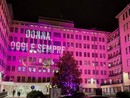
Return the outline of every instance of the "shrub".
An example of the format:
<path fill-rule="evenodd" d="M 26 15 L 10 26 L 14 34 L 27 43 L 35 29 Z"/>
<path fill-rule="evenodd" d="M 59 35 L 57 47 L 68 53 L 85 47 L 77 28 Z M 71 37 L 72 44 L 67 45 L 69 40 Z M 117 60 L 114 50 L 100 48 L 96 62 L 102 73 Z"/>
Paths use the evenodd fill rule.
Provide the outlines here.
<path fill-rule="evenodd" d="M 85 94 L 82 92 L 76 92 L 72 94 L 72 98 L 84 98 Z"/>
<path fill-rule="evenodd" d="M 122 92 L 118 92 L 116 93 L 116 97 L 123 98 L 130 98 L 130 92 L 126 91 Z"/>
<path fill-rule="evenodd" d="M 46 98 L 41 91 L 38 91 L 34 90 L 28 93 L 26 98 Z"/>

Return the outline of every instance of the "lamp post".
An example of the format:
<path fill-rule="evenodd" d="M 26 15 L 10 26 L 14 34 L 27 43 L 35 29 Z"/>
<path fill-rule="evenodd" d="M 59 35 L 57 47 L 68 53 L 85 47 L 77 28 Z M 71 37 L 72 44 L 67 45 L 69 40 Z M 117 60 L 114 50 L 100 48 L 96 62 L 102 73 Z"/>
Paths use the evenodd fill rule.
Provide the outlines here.
<path fill-rule="evenodd" d="M 46 70 L 46 84 L 47 82 L 47 69 L 51 67 L 54 63 L 49 57 L 47 60 L 46 58 L 42 64 L 43 66 Z M 46 86 L 47 92 L 45 93 L 47 93 L 49 88 L 51 87 L 50 84 Z"/>

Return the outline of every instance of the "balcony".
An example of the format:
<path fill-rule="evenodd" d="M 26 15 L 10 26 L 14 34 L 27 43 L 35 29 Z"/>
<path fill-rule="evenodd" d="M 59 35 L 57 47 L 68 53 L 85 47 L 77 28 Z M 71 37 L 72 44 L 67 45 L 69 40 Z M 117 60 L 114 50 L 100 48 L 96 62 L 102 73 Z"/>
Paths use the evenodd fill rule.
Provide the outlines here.
<path fill-rule="evenodd" d="M 122 64 L 122 60 L 121 62 L 114 64 L 110 64 L 112 65 L 108 67 L 111 68 Z"/>
<path fill-rule="evenodd" d="M 101 83 L 101 86 L 110 85 L 119 84 L 123 83 L 123 80 L 119 81 L 115 81 L 117 82 L 113 81 L 112 83 L 109 82 L 105 83 Z"/>
<path fill-rule="evenodd" d="M 123 74 L 122 73 L 122 72 L 118 73 L 109 74 L 109 77 L 113 77 L 119 75 Z"/>
<path fill-rule="evenodd" d="M 115 38 L 109 38 L 107 42 L 107 43 L 111 42 L 120 36 L 119 34 L 118 34 L 113 37 Z"/>
<path fill-rule="evenodd" d="M 111 45 L 110 48 L 107 50 L 110 51 L 115 48 L 121 45 L 120 44 L 119 42 L 118 44 L 112 47 Z"/>
<path fill-rule="evenodd" d="M 121 51 L 113 55 L 108 57 L 108 60 L 116 57 L 120 55 L 121 55 Z"/>

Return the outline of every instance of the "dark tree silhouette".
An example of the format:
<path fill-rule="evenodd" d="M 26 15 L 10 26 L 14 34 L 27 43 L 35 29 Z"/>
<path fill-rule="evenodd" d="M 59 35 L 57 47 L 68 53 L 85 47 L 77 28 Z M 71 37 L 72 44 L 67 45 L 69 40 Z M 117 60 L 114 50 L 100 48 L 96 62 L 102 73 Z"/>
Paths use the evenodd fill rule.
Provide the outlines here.
<path fill-rule="evenodd" d="M 56 66 L 58 69 L 58 71 L 56 71 L 52 80 L 53 85 L 57 85 L 58 88 L 61 88 L 62 92 L 62 94 L 66 94 L 77 90 L 80 84 L 81 82 L 82 84 L 82 79 L 80 78 L 81 74 L 79 71 L 76 60 L 74 58 L 72 54 L 70 53 L 72 52 L 66 51 L 64 52 L 62 57 L 60 57 L 59 61 L 56 65 Z"/>

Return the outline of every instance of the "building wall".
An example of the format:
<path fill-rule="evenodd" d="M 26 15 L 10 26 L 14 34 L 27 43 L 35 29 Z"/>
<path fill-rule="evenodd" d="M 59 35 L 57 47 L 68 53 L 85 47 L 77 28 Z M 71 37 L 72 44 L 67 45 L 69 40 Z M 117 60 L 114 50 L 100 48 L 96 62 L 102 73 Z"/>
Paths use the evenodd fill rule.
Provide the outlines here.
<path fill-rule="evenodd" d="M 120 35 L 121 41 L 122 57 L 123 71 L 123 77 L 124 85 L 130 85 L 130 10 L 129 5 L 125 8 L 124 9 L 117 18 L 118 18 L 119 24 Z"/>
<path fill-rule="evenodd" d="M 110 84 L 119 84 L 123 82 L 122 73 L 123 73 L 122 68 L 122 63 L 121 52 L 120 37 L 119 31 L 118 29 L 116 30 L 110 34 L 109 33 L 108 40 L 108 59 L 109 73 L 110 80 L 109 81 Z"/>
<path fill-rule="evenodd" d="M 6 72 L 5 72 L 7 61 L 6 62 L 8 50 L 8 42 L 9 30 L 10 22 L 11 18 L 9 14 L 7 5 L 5 1 L 6 0 L 0 0 L 0 75 L 6 75 Z"/>
<path fill-rule="evenodd" d="M 8 80 L 6 81 L 23 82 L 45 82 L 46 77 L 50 77 L 54 75 L 53 74 L 54 70 L 56 70 L 55 65 L 59 58 L 59 56 L 62 56 L 62 53 L 56 53 L 56 51 L 53 53 L 47 54 L 49 53 L 38 53 L 37 48 L 36 49 L 35 52 L 31 53 L 30 49 L 31 43 L 35 43 L 36 48 L 37 46 L 38 44 L 42 44 L 60 46 L 65 50 L 71 51 L 74 57 L 77 61 L 79 68 L 82 74 L 81 75 L 83 82 L 82 84 L 84 88 L 95 88 L 100 86 L 100 84 L 107 81 L 108 77 L 107 48 L 107 40 L 106 38 L 108 34 L 108 32 L 92 30 L 88 30 L 75 28 L 71 28 L 63 27 L 59 26 L 59 27 L 51 25 L 47 25 L 38 23 L 33 23 L 17 21 L 13 21 L 13 23 L 11 26 L 11 33 L 9 39 L 10 42 L 9 47 L 8 64 L 7 69 L 8 75 L 6 79 Z M 51 40 L 44 40 L 28 38 L 26 36 L 26 31 L 28 30 L 33 30 L 38 31 L 49 32 L 51 36 Z M 14 46 L 14 42 L 18 42 L 22 43 L 23 42 L 28 43 L 27 51 L 20 51 L 17 49 L 12 49 L 11 44 L 13 42 L 12 46 Z M 47 69 L 43 67 L 44 65 L 45 59 L 47 59 L 49 58 L 55 63 L 51 67 Z M 31 80 L 28 80 L 30 76 Z M 94 64 L 95 60 L 97 62 Z M 24 59 L 26 59 L 25 63 Z M 85 89 L 88 90 L 90 89 Z"/>

